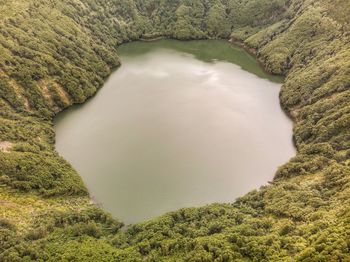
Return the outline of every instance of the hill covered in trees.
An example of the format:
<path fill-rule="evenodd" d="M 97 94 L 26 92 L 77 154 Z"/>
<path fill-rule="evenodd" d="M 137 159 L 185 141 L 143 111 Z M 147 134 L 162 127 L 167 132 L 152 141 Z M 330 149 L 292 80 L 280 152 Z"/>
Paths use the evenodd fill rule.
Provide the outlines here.
<path fill-rule="evenodd" d="M 60 1 L 44 0 L 34 1 L 0 0 L 0 253 L 0 261 L 143 261 L 214 261 L 350 261 L 350 20 L 350 6 L 347 0 L 145 0 L 64 0 Z M 120 65 L 116 50 L 117 46 L 128 41 L 164 37 L 188 40 L 193 39 L 224 38 L 248 47 L 270 72 L 286 76 L 280 95 L 281 105 L 294 121 L 294 141 L 299 153 L 279 169 L 273 182 L 240 198 L 231 204 L 215 204 L 200 208 L 188 208 L 172 212 L 156 219 L 121 230 L 122 224 L 91 203 L 86 189 L 76 171 L 56 153 L 54 146 L 55 137 L 52 120 L 56 113 L 75 103 L 82 103 L 96 93 L 110 73 Z"/>

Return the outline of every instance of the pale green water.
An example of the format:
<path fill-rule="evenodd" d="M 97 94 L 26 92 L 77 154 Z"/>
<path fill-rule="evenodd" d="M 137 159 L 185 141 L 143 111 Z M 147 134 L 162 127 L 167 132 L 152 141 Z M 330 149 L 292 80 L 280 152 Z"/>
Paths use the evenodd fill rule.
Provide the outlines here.
<path fill-rule="evenodd" d="M 263 185 L 272 179 L 277 168 L 296 153 L 292 143 L 292 123 L 281 110 L 278 98 L 280 78 L 270 76 L 263 71 L 254 59 L 243 50 L 221 41 L 197 41 L 185 42 L 164 40 L 151 43 L 136 42 L 122 46 L 119 51 L 123 66 L 113 74 L 95 97 L 82 106 L 74 107 L 60 114 L 56 122 L 56 148 L 80 173 L 94 199 L 115 216 L 127 223 L 139 222 L 182 207 L 198 206 L 215 202 L 232 202 L 235 198 Z"/>

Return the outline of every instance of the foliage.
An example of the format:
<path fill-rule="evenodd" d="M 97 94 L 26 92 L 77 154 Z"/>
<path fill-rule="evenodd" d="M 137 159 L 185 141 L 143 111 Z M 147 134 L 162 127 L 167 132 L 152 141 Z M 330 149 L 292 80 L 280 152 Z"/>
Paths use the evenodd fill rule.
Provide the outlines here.
<path fill-rule="evenodd" d="M 0 142 L 8 145 L 8 151 L 0 151 L 0 210 L 0 261 L 238 261 L 348 261 L 350 252 L 350 63 L 349 5 L 347 0 L 194 0 L 129 0 L 111 1 L 107 0 L 35 1 L 0 0 Z M 240 198 L 232 204 L 216 204 L 198 208 L 188 208 L 169 213 L 155 219 L 120 230 L 122 224 L 89 202 L 86 189 L 75 170 L 55 152 L 52 119 L 56 113 L 74 103 L 81 103 L 96 93 L 110 73 L 120 65 L 115 47 L 127 41 L 163 37 L 182 39 L 229 38 L 233 41 L 238 41 L 256 53 L 258 59 L 270 72 L 286 76 L 280 95 L 282 108 L 294 119 L 294 141 L 298 151 L 297 155 L 279 169 L 273 182 Z"/>

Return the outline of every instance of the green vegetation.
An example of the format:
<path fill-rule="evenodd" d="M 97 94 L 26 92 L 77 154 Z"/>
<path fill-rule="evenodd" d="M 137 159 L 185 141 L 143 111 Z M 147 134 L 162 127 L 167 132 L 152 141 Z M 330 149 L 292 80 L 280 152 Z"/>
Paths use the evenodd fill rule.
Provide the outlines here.
<path fill-rule="evenodd" d="M 112 261 L 182 261 L 350 261 L 350 12 L 348 0 L 194 0 L 131 0 L 111 1 L 107 0 L 37 1 L 0 0 L 0 216 L 0 261 Z M 299 153 L 279 170 L 272 184 L 244 196 L 232 204 L 216 204 L 200 208 L 179 210 L 150 221 L 120 230 L 121 224 L 90 203 L 83 183 L 72 167 L 55 153 L 52 119 L 55 114 L 73 103 L 82 103 L 99 89 L 108 75 L 119 65 L 116 47 L 124 41 L 165 37 L 184 39 L 225 38 L 241 43 L 256 53 L 258 59 L 273 73 L 287 75 L 280 96 L 282 106 L 295 122 L 294 139 Z"/>

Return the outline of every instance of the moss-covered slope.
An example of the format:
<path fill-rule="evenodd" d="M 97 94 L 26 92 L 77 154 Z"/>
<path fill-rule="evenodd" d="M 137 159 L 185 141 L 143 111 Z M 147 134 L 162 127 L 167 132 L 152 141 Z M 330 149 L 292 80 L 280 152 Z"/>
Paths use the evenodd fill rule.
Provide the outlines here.
<path fill-rule="evenodd" d="M 40 260 L 45 261 L 163 261 L 235 261 L 342 261 L 350 260 L 350 26 L 350 6 L 347 0 L 211 0 L 175 0 L 90 0 L 36 1 L 0 0 L 0 244 L 0 261 Z M 294 138 L 298 151 L 297 156 L 280 168 L 272 184 L 250 193 L 230 205 L 216 204 L 200 208 L 175 211 L 148 222 L 131 226 L 125 231 L 120 231 L 121 224 L 90 203 L 87 191 L 75 170 L 55 152 L 52 119 L 55 114 L 73 103 L 82 103 L 102 86 L 104 80 L 119 64 L 115 47 L 126 41 L 152 38 L 160 36 L 182 39 L 226 38 L 244 45 L 256 54 L 258 59 L 273 73 L 287 75 L 280 96 L 282 106 L 295 122 Z"/>

